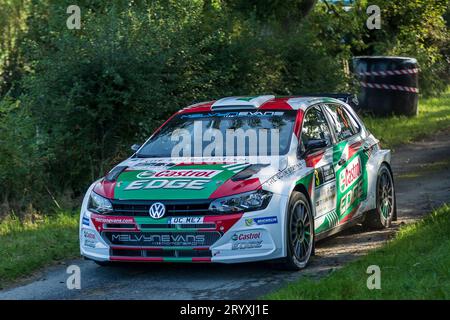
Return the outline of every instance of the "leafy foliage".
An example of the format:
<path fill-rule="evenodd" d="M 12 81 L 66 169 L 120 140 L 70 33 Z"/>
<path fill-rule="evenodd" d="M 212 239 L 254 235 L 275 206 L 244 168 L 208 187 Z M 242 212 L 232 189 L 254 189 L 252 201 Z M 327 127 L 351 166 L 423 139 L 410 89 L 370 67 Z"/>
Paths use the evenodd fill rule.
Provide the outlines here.
<path fill-rule="evenodd" d="M 401 0 L 397 1 L 377 0 L 370 3 L 379 5 L 382 10 L 382 29 L 370 35 L 370 41 L 373 54 L 379 54 L 411 56 L 417 58 L 421 69 L 419 81 L 421 91 L 427 96 L 443 93 L 450 81 L 450 36 L 443 17 L 450 4 L 447 0 L 431 0 L 427 1 L 415 0 Z"/>

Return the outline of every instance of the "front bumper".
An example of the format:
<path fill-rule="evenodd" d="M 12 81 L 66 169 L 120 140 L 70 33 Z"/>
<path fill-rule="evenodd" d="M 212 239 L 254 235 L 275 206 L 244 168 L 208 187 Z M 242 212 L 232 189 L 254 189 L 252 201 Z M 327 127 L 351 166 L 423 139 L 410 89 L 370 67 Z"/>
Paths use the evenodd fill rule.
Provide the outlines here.
<path fill-rule="evenodd" d="M 143 216 L 107 216 L 94 214 L 85 209 L 81 212 L 80 225 L 80 250 L 82 255 L 89 259 L 101 261 L 170 262 L 206 262 L 229 263 L 244 262 L 275 259 L 285 256 L 284 245 L 284 213 L 288 198 L 274 194 L 269 204 L 264 210 L 251 212 L 221 215 L 205 215 L 166 217 L 157 220 Z"/>

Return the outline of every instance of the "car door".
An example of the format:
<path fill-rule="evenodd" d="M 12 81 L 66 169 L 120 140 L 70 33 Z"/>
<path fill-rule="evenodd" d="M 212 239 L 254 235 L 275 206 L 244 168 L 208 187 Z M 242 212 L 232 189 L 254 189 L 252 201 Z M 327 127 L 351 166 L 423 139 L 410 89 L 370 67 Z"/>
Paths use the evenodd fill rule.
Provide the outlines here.
<path fill-rule="evenodd" d="M 361 129 L 343 105 L 335 103 L 328 103 L 324 105 L 325 113 L 329 120 L 335 141 L 333 148 L 333 165 L 336 176 L 336 212 L 338 216 L 339 224 L 347 222 L 359 214 L 358 210 L 362 201 L 367 197 L 367 177 L 366 166 L 367 158 L 363 150 L 363 140 L 361 136 Z"/>
<path fill-rule="evenodd" d="M 334 139 L 328 122 L 321 105 L 314 105 L 306 110 L 304 117 L 300 141 L 303 147 L 307 146 L 309 141 L 322 140 L 326 140 L 326 145 L 319 149 L 308 150 L 305 156 L 306 166 L 314 168 L 314 183 L 315 229 L 316 234 L 323 232 L 333 227 L 337 222 L 337 215 L 335 214 L 336 194 L 336 186 L 333 161 L 333 147 Z"/>

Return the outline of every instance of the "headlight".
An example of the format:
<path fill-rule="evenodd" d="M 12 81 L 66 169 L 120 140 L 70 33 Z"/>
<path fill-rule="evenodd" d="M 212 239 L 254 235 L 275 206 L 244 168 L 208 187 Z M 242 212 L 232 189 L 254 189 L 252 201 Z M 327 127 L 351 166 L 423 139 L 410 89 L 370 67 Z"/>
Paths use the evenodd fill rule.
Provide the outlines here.
<path fill-rule="evenodd" d="M 107 199 L 99 195 L 94 192 L 91 192 L 88 204 L 88 210 L 95 213 L 101 214 L 105 214 L 109 213 L 113 211 L 113 208 L 111 202 Z"/>
<path fill-rule="evenodd" d="M 210 205 L 209 210 L 214 212 L 227 213 L 247 211 L 251 211 L 260 210 L 266 208 L 272 196 L 272 192 L 262 190 L 255 191 L 239 194 L 214 200 Z"/>

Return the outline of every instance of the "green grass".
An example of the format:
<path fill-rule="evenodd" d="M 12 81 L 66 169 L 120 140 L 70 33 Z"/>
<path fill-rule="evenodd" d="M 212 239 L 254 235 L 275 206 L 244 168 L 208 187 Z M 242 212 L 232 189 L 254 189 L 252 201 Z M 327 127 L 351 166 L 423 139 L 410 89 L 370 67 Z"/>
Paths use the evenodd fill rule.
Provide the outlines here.
<path fill-rule="evenodd" d="M 431 135 L 445 128 L 450 127 L 450 88 L 446 93 L 439 97 L 426 99 L 420 99 L 419 104 L 419 114 L 417 117 L 395 116 L 387 118 L 382 118 L 366 116 L 362 118 L 366 126 L 377 138 L 381 140 L 382 146 L 390 148 Z"/>
<path fill-rule="evenodd" d="M 0 223 L 0 289 L 10 282 L 22 276 L 28 275 L 35 270 L 50 264 L 55 261 L 68 258 L 74 257 L 79 255 L 78 239 L 78 214 L 61 213 L 57 215 L 43 218 L 40 222 L 20 222 L 16 217 L 9 217 Z"/>
<path fill-rule="evenodd" d="M 386 245 L 349 264 L 319 280 L 304 278 L 285 287 L 265 297 L 269 299 L 374 299 L 450 299 L 450 206 L 444 206 L 431 214 L 422 221 L 408 225 L 400 229 L 395 238 Z M 367 285 L 368 274 L 366 272 L 369 265 L 378 265 L 381 270 L 381 289 L 368 290 Z"/>

